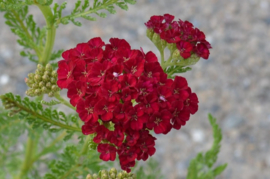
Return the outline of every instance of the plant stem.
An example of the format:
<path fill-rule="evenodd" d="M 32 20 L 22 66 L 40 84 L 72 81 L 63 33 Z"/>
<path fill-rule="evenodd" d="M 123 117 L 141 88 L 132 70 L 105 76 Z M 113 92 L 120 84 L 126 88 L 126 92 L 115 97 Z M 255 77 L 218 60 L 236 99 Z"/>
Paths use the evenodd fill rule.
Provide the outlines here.
<path fill-rule="evenodd" d="M 54 147 L 55 144 L 63 139 L 66 135 L 67 134 L 66 131 L 64 131 L 55 139 L 46 147 L 38 154 L 32 158 L 34 159 L 31 160 L 31 164 L 32 164 L 36 161 L 42 156 L 48 153 L 48 150 L 53 147 Z"/>
<path fill-rule="evenodd" d="M 85 140 L 83 147 L 81 151 L 81 155 L 83 155 L 87 153 L 87 151 L 89 144 L 89 140 L 91 140 L 91 135 L 88 135 Z"/>
<path fill-rule="evenodd" d="M 43 6 L 39 4 L 36 4 L 39 8 L 43 14 L 44 17 L 46 21 L 47 28 L 47 32 L 46 41 L 45 47 L 43 51 L 42 56 L 39 60 L 39 63 L 45 65 L 47 64 L 50 59 L 51 54 L 53 49 L 55 38 L 56 31 L 56 27 L 54 25 L 54 17 L 50 7 L 48 6 Z"/>
<path fill-rule="evenodd" d="M 54 97 L 57 99 L 63 104 L 72 109 L 76 111 L 76 108 L 71 105 L 71 104 L 61 97 L 60 93 L 58 93 L 60 92 L 56 93 Z"/>
<path fill-rule="evenodd" d="M 32 166 L 31 163 L 32 156 L 34 148 L 35 148 L 34 145 L 34 141 L 30 138 L 32 137 L 28 136 L 26 148 L 26 152 L 24 162 L 21 169 L 20 174 L 15 178 L 18 179 L 22 179 L 23 177 L 28 171 L 31 167 Z"/>
<path fill-rule="evenodd" d="M 161 67 L 164 69 L 163 67 L 165 63 L 166 63 L 164 57 L 165 59 L 164 54 L 164 50 L 160 49 L 162 50 L 158 50 L 160 51 L 161 59 Z"/>

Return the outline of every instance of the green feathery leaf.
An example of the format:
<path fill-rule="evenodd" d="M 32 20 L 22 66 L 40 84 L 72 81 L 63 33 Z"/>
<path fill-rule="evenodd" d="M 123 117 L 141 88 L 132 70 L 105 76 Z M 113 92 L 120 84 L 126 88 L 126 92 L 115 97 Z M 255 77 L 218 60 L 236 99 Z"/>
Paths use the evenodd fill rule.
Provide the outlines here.
<path fill-rule="evenodd" d="M 11 93 L 7 93 L 7 94 L 0 96 L 0 98 L 6 108 L 10 110 L 9 114 L 10 116 L 14 115 L 18 113 L 18 118 L 26 120 L 31 126 L 32 124 L 33 128 L 37 128 L 41 126 L 45 126 L 45 128 L 52 132 L 56 132 L 62 129 L 64 129 L 72 131 L 76 131 L 80 132 L 82 130 L 79 128 L 79 124 L 78 122 L 79 120 L 77 115 L 70 115 L 66 116 L 63 112 L 59 112 L 50 108 L 45 108 L 44 110 L 42 104 L 43 103 L 39 102 L 30 101 L 30 99 L 26 97 L 22 100 L 20 96 L 15 96 Z M 76 124 L 76 127 L 71 125 L 73 125 Z M 47 126 L 51 124 L 51 127 Z"/>
<path fill-rule="evenodd" d="M 109 13 L 114 14 L 116 13 L 115 6 L 116 5 L 120 7 L 122 9 L 127 10 L 128 8 L 127 2 L 129 4 L 134 4 L 137 2 L 134 0 L 94 0 L 94 1 L 91 6 L 89 0 L 84 0 L 82 3 L 82 0 L 77 0 L 76 4 L 75 2 L 75 7 L 71 13 L 72 14 L 63 17 L 62 14 L 62 10 L 65 9 L 65 4 L 63 4 L 59 7 L 58 3 L 54 5 L 55 24 L 56 26 L 61 23 L 63 24 L 67 24 L 71 21 L 74 25 L 81 26 L 81 23 L 75 20 L 76 19 L 80 17 L 92 21 L 96 21 L 96 17 L 88 14 L 95 14 L 99 16 L 100 17 L 104 18 L 108 15 L 107 14 L 103 12 L 98 12 L 102 10 L 107 10 Z"/>
<path fill-rule="evenodd" d="M 54 100 L 49 101 L 49 102 L 42 100 L 41 99 L 41 104 L 43 104 L 49 106 L 53 106 L 59 104 L 61 104 L 61 102 Z"/>
<path fill-rule="evenodd" d="M 165 177 L 161 174 L 160 166 L 159 168 L 159 163 L 152 158 L 150 158 L 145 164 L 144 163 L 142 167 L 141 165 L 137 171 L 136 167 L 134 170 L 138 179 L 144 178 L 151 179 L 158 179 L 156 178 L 161 179 Z"/>
<path fill-rule="evenodd" d="M 1 137 L 0 144 L 0 167 L 1 169 L 0 174 L 0 178 L 6 178 L 7 174 L 14 174 L 14 171 L 17 171 L 20 166 L 22 162 L 21 158 L 25 152 L 17 150 L 18 147 L 20 142 L 20 138 L 19 137 L 23 135 L 27 129 L 27 126 L 23 122 L 19 120 L 17 115 L 11 116 L 9 116 L 7 111 L 2 108 L 0 108 L 0 139 Z"/>
<path fill-rule="evenodd" d="M 220 165 L 214 168 L 213 167 L 217 160 L 219 151 L 220 151 L 220 143 L 222 139 L 222 133 L 221 129 L 216 122 L 216 120 L 210 113 L 208 117 L 211 125 L 212 126 L 213 134 L 214 141 L 211 149 L 206 152 L 205 154 L 201 153 L 198 154 L 195 158 L 191 160 L 188 170 L 188 174 L 187 179 L 214 179 L 214 178 L 225 170 L 227 166 L 227 164 Z"/>
<path fill-rule="evenodd" d="M 32 0 L 24 0 L 26 1 L 20 0 L 0 0 L 0 11 L 8 11 L 17 10 L 15 11 L 19 10 L 25 6 L 30 5 L 31 5 L 35 2 Z"/>
<path fill-rule="evenodd" d="M 175 78 L 175 76 L 173 76 L 174 74 L 179 73 L 184 73 L 188 71 L 190 71 L 193 69 L 190 67 L 174 66 L 169 66 L 171 67 L 166 67 L 168 68 L 163 71 L 168 74 L 168 78 Z"/>
<path fill-rule="evenodd" d="M 21 52 L 21 56 L 28 57 L 32 62 L 37 62 L 41 55 L 45 42 L 46 33 L 46 29 L 44 28 L 40 29 L 36 24 L 33 19 L 33 15 L 29 15 L 28 12 L 28 6 L 24 5 L 17 9 L 10 9 L 6 12 L 4 16 L 6 20 L 6 24 L 10 27 L 12 32 L 20 38 L 17 41 L 20 45 L 24 47 L 25 50 Z M 16 8 L 19 5 L 15 5 Z M 20 4 L 20 2 L 17 3 Z"/>
<path fill-rule="evenodd" d="M 80 144 L 79 144 L 75 146 L 67 146 L 62 154 L 57 160 L 53 160 L 49 165 L 50 172 L 46 174 L 45 175 L 44 179 L 56 179 L 75 178 L 79 178 L 83 176 L 85 177 L 87 174 L 92 173 L 96 173 L 104 167 L 100 164 L 101 162 L 96 151 L 92 150 L 88 147 L 88 142 L 90 141 L 85 141 L 84 145 Z M 80 150 L 78 149 L 83 148 Z"/>

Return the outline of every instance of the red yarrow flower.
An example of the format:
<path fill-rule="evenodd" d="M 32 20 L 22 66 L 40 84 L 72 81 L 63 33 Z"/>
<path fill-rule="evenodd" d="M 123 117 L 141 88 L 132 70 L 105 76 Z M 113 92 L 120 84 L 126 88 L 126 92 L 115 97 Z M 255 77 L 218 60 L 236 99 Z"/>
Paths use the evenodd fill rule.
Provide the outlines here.
<path fill-rule="evenodd" d="M 162 16 L 154 16 L 150 17 L 150 20 L 146 23 L 145 24 L 148 29 L 159 35 L 161 39 L 165 40 L 168 43 L 172 43 L 176 44 L 177 48 L 179 51 L 181 56 L 185 59 L 189 58 L 192 54 L 196 54 L 200 57 L 205 58 L 203 59 L 208 59 L 209 55 L 209 50 L 211 47 L 210 43 L 205 39 L 205 34 L 197 28 L 194 28 L 193 24 L 188 21 L 182 21 L 180 18 L 179 21 L 173 21 L 174 18 L 175 17 L 169 14 L 165 14 Z"/>
<path fill-rule="evenodd" d="M 172 126 L 170 122 L 172 115 L 168 110 L 164 110 L 160 112 L 155 112 L 150 118 L 146 126 L 150 129 L 154 129 L 154 132 L 157 134 L 163 133 L 167 133 L 167 131 L 170 131 Z"/>
<path fill-rule="evenodd" d="M 193 45 L 192 47 L 191 43 L 185 41 L 181 41 L 177 43 L 176 44 L 176 45 L 179 51 L 180 51 L 180 55 L 185 59 L 189 58 L 191 56 L 191 52 L 193 49 Z"/>
<path fill-rule="evenodd" d="M 101 159 L 105 161 L 110 161 L 108 160 L 114 161 L 116 157 L 116 148 L 108 144 L 98 144 L 97 151 L 101 153 L 100 155 L 100 159 Z"/>
<path fill-rule="evenodd" d="M 76 110 L 78 112 L 79 116 L 80 117 L 82 121 L 86 122 L 90 121 L 92 122 L 96 122 L 98 120 L 98 116 L 94 109 L 95 104 L 99 101 L 99 98 L 93 95 L 91 95 L 84 100 L 84 99 L 80 99 L 77 105 Z"/>
<path fill-rule="evenodd" d="M 121 168 L 129 172 L 134 165 L 136 160 L 146 160 L 155 153 L 155 138 L 148 132 L 152 130 L 157 134 L 167 134 L 173 128 L 179 130 L 189 119 L 191 114 L 197 113 L 198 107 L 198 99 L 196 94 L 191 91 L 185 78 L 176 76 L 174 80 L 168 79 L 168 75 L 162 69 L 155 54 L 151 52 L 144 53 L 142 49 L 138 50 L 131 49 L 130 45 L 124 39 L 110 38 L 110 43 L 106 44 L 99 38 L 94 38 L 85 43 L 78 44 L 75 48 L 68 50 L 62 54 L 64 59 L 59 62 L 58 77 L 57 83 L 59 87 L 68 89 L 67 95 L 70 99 L 70 103 L 75 106 L 80 119 L 85 123 L 82 127 L 82 133 L 85 135 L 94 134 L 93 142 L 99 144 L 97 149 L 100 154 L 100 158 L 105 161 L 115 160 L 117 152 L 119 159 Z M 155 32 L 160 34 L 164 32 L 164 38 L 173 43 L 177 43 L 183 52 L 179 53 L 185 57 L 194 53 L 206 57 L 206 49 L 210 48 L 210 44 L 204 40 L 204 34 L 198 30 L 194 30 L 191 23 L 179 21 L 180 22 L 173 21 L 173 16 L 167 14 L 161 17 L 153 17 L 151 21 L 147 25 L 152 28 Z M 192 43 L 192 49 L 188 48 Z M 202 45 L 196 46 L 197 42 Z M 177 37 L 173 36 L 177 33 Z"/>

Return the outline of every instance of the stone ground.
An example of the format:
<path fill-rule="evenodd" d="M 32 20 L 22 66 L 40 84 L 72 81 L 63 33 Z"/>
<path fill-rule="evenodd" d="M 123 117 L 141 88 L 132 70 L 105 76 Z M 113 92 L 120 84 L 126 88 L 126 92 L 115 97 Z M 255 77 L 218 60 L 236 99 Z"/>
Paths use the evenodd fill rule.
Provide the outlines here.
<path fill-rule="evenodd" d="M 87 41 L 93 37 L 100 36 L 107 42 L 110 37 L 124 38 L 131 43 L 132 48 L 142 48 L 146 51 L 152 50 L 158 54 L 156 49 L 146 37 L 144 23 L 153 15 L 161 15 L 165 13 L 170 13 L 183 20 L 189 20 L 197 27 L 204 31 L 213 48 L 209 59 L 198 62 L 191 72 L 184 74 L 193 90 L 198 95 L 200 102 L 199 110 L 180 131 L 173 131 L 165 136 L 158 136 L 156 159 L 160 162 L 163 173 L 169 173 L 167 179 L 184 179 L 189 162 L 199 151 L 204 151 L 211 147 L 212 139 L 211 129 L 207 120 L 207 113 L 212 113 L 217 119 L 223 130 L 223 138 L 221 152 L 218 159 L 219 163 L 227 162 L 229 166 L 219 179 L 243 178 L 248 179 L 268 179 L 270 175 L 270 98 L 270 65 L 267 61 L 270 55 L 270 1 L 264 0 L 248 0 L 244 1 L 226 0 L 202 0 L 198 1 L 172 0 L 141 0 L 135 5 L 130 7 L 129 11 L 118 10 L 116 15 L 110 15 L 104 19 L 98 18 L 98 22 L 90 22 L 83 20 L 83 27 L 76 27 L 71 24 L 65 26 L 61 25 L 57 32 L 55 49 L 66 49 L 74 47 L 78 43 Z M 35 65 L 19 55 L 21 47 L 16 44 L 16 38 L 4 24 L 4 19 L 0 17 L 0 83 L 1 93 L 12 92 L 22 95 L 27 88 L 23 80 L 29 72 L 34 71 Z M 43 26 L 45 22 L 36 8 L 30 9 L 36 16 L 36 20 Z M 71 2 L 66 11 L 71 11 L 73 5 Z"/>

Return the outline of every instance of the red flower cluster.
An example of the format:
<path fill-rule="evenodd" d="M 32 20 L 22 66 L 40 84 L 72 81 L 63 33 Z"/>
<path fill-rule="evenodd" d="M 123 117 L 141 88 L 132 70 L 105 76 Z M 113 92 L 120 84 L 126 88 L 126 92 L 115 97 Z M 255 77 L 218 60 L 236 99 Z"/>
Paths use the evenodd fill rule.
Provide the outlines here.
<path fill-rule="evenodd" d="M 171 79 L 167 79 L 167 74 L 164 73 L 154 53 L 150 52 L 145 54 L 143 51 L 131 49 L 130 45 L 123 39 L 111 38 L 109 44 L 105 44 L 100 38 L 94 38 L 86 43 L 77 44 L 77 47 L 66 51 L 62 54 L 63 60 L 59 61 L 58 76 L 57 84 L 62 89 L 67 87 L 71 105 L 75 106 L 80 118 L 85 123 L 82 127 L 82 132 L 86 135 L 95 133 L 94 142 L 98 144 L 97 150 L 101 153 L 100 158 L 105 161 L 109 160 L 114 161 L 118 152 L 122 169 L 129 172 L 131 167 L 135 166 L 135 160 L 146 160 L 155 153 L 155 138 L 148 132 L 153 129 L 156 134 L 166 134 L 173 128 L 178 129 L 189 120 L 190 114 L 194 114 L 198 109 L 198 100 L 196 94 L 192 93 L 185 78 L 181 77 L 176 77 L 174 81 Z"/>
<path fill-rule="evenodd" d="M 169 14 L 165 14 L 162 16 L 152 16 L 149 21 L 144 25 L 146 25 L 148 29 L 152 29 L 155 33 L 159 34 L 161 39 L 162 39 L 169 43 L 175 43 L 177 48 L 180 52 L 180 55 L 185 59 L 189 58 L 193 53 L 197 54 L 200 58 L 201 57 L 205 59 L 208 59 L 209 55 L 209 48 L 211 48 L 211 46 L 209 42 L 205 40 L 205 36 L 203 32 L 196 28 L 194 30 L 193 24 L 188 21 L 182 21 L 180 18 L 179 21 L 173 21 L 174 18 L 175 17 Z"/>

